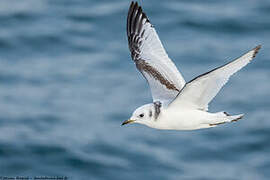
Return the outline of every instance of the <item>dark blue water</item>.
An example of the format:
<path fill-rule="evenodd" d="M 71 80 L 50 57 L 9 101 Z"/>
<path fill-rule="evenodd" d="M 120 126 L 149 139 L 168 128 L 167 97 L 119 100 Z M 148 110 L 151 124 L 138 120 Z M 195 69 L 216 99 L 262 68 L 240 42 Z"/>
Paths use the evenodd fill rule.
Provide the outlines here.
<path fill-rule="evenodd" d="M 125 30 L 126 16 L 130 1 L 126 0 L 39 0 L 0 0 L 0 176 L 65 176 L 77 180 L 108 180 L 167 179 L 172 180 L 187 179 L 214 180 L 218 179 L 227 180 L 270 179 L 270 59 L 270 0 L 238 0 L 217 1 L 211 0 L 173 0 L 167 1 L 143 0 L 143 6 L 168 52 L 187 81 L 198 75 L 237 57 L 261 43 L 263 47 L 253 62 L 234 76 L 218 95 L 210 106 L 212 112 L 224 110 L 232 114 L 245 113 L 245 118 L 239 122 L 222 125 L 216 128 L 186 132 L 180 131 L 163 131 L 152 129 L 139 125 L 120 127 L 121 122 L 127 119 L 138 106 L 151 102 L 151 95 L 145 80 L 137 71 L 130 57 Z"/>

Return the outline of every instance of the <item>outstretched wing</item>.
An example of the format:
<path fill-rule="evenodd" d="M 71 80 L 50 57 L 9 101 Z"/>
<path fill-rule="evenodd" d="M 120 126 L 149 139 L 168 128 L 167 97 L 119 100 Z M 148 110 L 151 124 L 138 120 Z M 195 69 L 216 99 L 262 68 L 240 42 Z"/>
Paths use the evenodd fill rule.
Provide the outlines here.
<path fill-rule="evenodd" d="M 131 56 L 135 63 L 137 68 L 143 75 L 149 83 L 153 99 L 153 101 L 160 101 L 164 103 L 168 103 L 174 99 L 183 87 L 185 85 L 185 81 L 179 72 L 174 64 L 168 56 L 162 45 L 162 44 L 154 28 L 140 6 L 136 3 L 132 2 L 129 9 L 127 20 L 127 32 L 129 48 L 131 52 Z"/>
<path fill-rule="evenodd" d="M 211 101 L 221 89 L 223 85 L 225 85 L 228 80 L 230 76 L 248 64 L 255 56 L 258 52 L 261 46 L 257 46 L 257 47 L 240 57 L 224 65 L 199 76 L 187 83 L 181 91 L 176 98 L 169 106 L 175 106 L 180 107 L 178 106 L 189 107 L 208 111 L 208 105 Z"/>

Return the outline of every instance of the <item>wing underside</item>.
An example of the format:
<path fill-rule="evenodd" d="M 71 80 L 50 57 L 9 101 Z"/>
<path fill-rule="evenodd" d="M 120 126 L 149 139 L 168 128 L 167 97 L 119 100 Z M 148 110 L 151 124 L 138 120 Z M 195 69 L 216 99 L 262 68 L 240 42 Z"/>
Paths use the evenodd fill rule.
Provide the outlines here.
<path fill-rule="evenodd" d="M 136 3 L 132 2 L 129 9 L 127 20 L 127 32 L 129 48 L 131 53 L 131 56 L 135 63 L 137 68 L 143 75 L 146 79 L 150 87 L 153 99 L 153 101 L 160 101 L 166 103 L 168 103 L 175 98 L 185 84 L 186 83 L 174 64 L 168 56 L 153 26 L 140 6 Z"/>

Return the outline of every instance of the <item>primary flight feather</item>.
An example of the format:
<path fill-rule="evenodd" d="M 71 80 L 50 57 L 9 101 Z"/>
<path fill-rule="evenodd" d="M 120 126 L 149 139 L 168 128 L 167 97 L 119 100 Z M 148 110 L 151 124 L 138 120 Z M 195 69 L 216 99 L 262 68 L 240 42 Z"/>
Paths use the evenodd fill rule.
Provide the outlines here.
<path fill-rule="evenodd" d="M 242 118 L 243 114 L 230 116 L 227 112 L 208 113 L 208 105 L 224 85 L 228 82 L 229 77 L 248 64 L 255 56 L 261 47 L 260 45 L 238 58 L 226 64 L 201 75 L 186 83 L 182 76 L 172 61 L 168 56 L 153 26 L 137 2 L 132 2 L 128 11 L 127 24 L 127 29 L 128 43 L 132 58 L 135 63 L 137 68 L 146 79 L 150 87 L 153 99 L 153 103 L 144 105 L 136 109 L 129 120 L 125 121 L 122 125 L 133 123 L 138 123 L 146 125 L 153 128 L 162 129 L 189 130 L 213 127 L 228 122 L 236 121 Z"/>

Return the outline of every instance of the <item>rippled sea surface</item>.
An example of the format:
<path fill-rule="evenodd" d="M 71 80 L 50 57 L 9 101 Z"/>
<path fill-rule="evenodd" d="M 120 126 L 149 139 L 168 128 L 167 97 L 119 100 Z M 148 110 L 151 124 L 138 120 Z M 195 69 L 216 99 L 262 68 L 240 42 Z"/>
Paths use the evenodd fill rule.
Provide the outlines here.
<path fill-rule="evenodd" d="M 202 73 L 206 72 L 239 56 L 259 44 L 264 45 L 253 62 L 235 75 L 230 80 L 210 105 L 210 111 L 226 111 L 232 114 L 245 113 L 244 119 L 236 123 L 225 124 L 215 128 L 195 131 L 164 131 L 152 129 L 140 125 L 120 126 L 123 121 L 129 118 L 134 109 L 143 104 L 151 102 L 151 95 L 146 82 L 136 69 L 130 57 L 125 30 L 126 17 L 130 1 L 126 0 L 0 0 L 0 7 L 0 176 L 65 176 L 75 180 L 112 180 L 164 179 L 175 180 L 183 179 L 214 180 L 253 180 L 270 178 L 270 7 L 270 0 L 238 0 L 217 1 L 213 0 L 172 0 L 168 1 L 154 0 L 143 0 L 143 7 L 157 31 L 167 51 L 187 81 Z"/>

